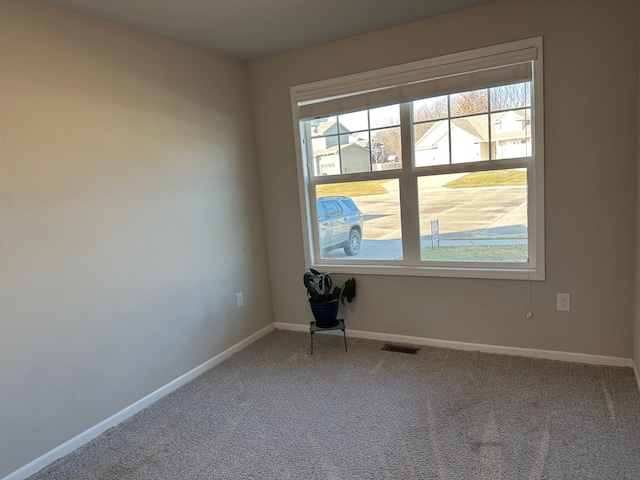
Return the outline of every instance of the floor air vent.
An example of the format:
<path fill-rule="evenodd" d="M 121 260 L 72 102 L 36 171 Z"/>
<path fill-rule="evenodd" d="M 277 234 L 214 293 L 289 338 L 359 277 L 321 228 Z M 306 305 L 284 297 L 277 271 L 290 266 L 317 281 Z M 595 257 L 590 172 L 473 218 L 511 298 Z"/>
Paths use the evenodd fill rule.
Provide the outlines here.
<path fill-rule="evenodd" d="M 390 344 L 385 344 L 382 350 L 403 353 L 411 354 L 416 355 L 420 348 L 416 348 L 396 345 Z"/>

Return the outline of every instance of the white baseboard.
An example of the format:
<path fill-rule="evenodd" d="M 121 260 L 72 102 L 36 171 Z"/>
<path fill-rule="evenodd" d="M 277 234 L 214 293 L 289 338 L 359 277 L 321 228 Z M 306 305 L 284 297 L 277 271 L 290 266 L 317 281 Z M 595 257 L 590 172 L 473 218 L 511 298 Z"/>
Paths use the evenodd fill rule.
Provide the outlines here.
<path fill-rule="evenodd" d="M 310 328 L 308 324 L 293 324 L 289 323 L 275 322 L 274 325 L 275 329 L 285 330 L 300 331 L 309 332 L 309 328 Z M 320 333 L 335 334 L 335 331 L 328 331 L 326 332 L 322 332 Z M 340 335 L 343 335 L 340 331 Z"/>
<path fill-rule="evenodd" d="M 201 374 L 225 360 L 232 355 L 274 330 L 274 324 L 271 324 L 231 347 L 160 388 L 110 417 L 73 438 L 5 477 L 1 480 L 23 480 L 36 473 L 54 461 L 71 452 L 95 438 L 108 429 L 120 423 Z"/>
<path fill-rule="evenodd" d="M 632 358 L 616 357 L 547 350 L 481 344 L 407 336 L 346 329 L 347 336 L 366 339 L 417 345 L 421 345 L 470 351 L 480 351 L 486 353 L 491 353 L 563 361 L 575 363 L 627 367 L 631 367 L 635 365 Z M 274 324 L 276 329 L 299 331 L 309 331 L 309 325 L 294 324 L 277 322 Z M 329 331 L 325 334 L 342 334 L 338 331 Z"/>

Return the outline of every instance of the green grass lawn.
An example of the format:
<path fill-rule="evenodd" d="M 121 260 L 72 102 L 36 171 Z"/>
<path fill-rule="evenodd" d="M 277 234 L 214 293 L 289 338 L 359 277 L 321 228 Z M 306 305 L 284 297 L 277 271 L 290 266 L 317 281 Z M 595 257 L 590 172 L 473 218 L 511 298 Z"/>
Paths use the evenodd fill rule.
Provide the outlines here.
<path fill-rule="evenodd" d="M 335 184 L 317 185 L 317 197 L 334 196 L 345 196 L 354 197 L 368 195 L 373 195 L 386 193 L 387 191 L 381 184 L 388 180 L 377 180 L 373 181 L 356 182 Z"/>
<path fill-rule="evenodd" d="M 476 172 L 470 173 L 448 183 L 443 186 L 449 188 L 462 188 L 485 187 L 508 186 L 526 186 L 526 171 L 520 170 L 498 170 L 500 171 Z M 374 195 L 388 193 L 382 184 L 388 180 L 373 180 L 375 181 L 352 182 L 346 183 L 319 185 L 317 187 L 317 197 L 334 196 L 345 196 L 354 197 L 368 195 Z"/>
<path fill-rule="evenodd" d="M 522 170 L 496 170 L 498 171 L 476 172 L 470 173 L 448 183 L 443 187 L 452 188 L 494 187 L 497 186 L 522 186 L 526 185 L 526 171 Z"/>
<path fill-rule="evenodd" d="M 462 246 L 426 247 L 421 250 L 421 259 L 425 261 L 445 261 L 490 262 L 526 262 L 528 257 L 527 244 L 517 244 L 513 245 L 482 245 Z"/>

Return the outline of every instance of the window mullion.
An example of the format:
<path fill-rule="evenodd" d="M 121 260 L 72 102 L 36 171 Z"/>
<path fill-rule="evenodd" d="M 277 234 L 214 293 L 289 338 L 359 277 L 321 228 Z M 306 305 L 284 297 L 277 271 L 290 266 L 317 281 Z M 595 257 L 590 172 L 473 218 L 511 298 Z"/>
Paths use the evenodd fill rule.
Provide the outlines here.
<path fill-rule="evenodd" d="M 412 104 L 408 102 L 400 105 L 401 133 L 401 143 L 403 155 L 403 165 L 400 180 L 400 197 L 402 232 L 403 258 L 405 264 L 418 264 L 420 257 L 419 207 L 418 191 L 414 165 L 412 114 Z"/>
<path fill-rule="evenodd" d="M 318 239 L 318 229 L 317 222 L 318 214 L 316 206 L 315 173 L 315 160 L 313 156 L 311 141 L 311 134 L 309 124 L 303 123 L 300 131 L 301 139 L 301 154 L 306 164 L 306 168 L 302 178 L 305 188 L 307 192 L 304 198 L 307 207 L 302 211 L 303 217 L 306 221 L 305 250 L 309 252 L 310 263 L 314 263 L 316 259 L 320 258 L 320 252 L 318 242 L 313 239 Z"/>

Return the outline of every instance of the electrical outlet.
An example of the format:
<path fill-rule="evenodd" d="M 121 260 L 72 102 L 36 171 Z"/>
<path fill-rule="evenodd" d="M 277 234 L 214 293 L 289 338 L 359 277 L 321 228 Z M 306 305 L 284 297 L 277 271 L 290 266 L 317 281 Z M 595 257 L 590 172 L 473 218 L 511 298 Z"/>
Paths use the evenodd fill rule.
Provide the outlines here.
<path fill-rule="evenodd" d="M 566 293 L 558 293 L 557 296 L 557 311 L 566 311 L 566 312 L 570 311 L 570 294 Z"/>
<path fill-rule="evenodd" d="M 238 308 L 243 306 L 244 304 L 243 296 L 243 292 L 239 292 L 236 294 L 237 302 L 237 306 Z"/>

